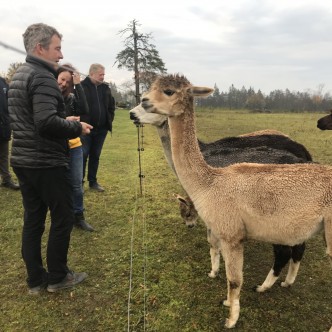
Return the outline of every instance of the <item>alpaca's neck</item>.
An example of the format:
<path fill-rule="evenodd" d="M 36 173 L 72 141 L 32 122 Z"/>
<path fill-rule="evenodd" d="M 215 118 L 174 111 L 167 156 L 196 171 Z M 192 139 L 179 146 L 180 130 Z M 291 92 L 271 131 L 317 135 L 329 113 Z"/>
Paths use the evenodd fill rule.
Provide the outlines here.
<path fill-rule="evenodd" d="M 161 142 L 164 152 L 166 159 L 169 165 L 172 169 L 175 174 L 176 174 L 175 168 L 172 157 L 171 144 L 170 133 L 168 123 L 166 120 L 163 125 L 157 127 L 157 131 L 160 138 Z"/>
<path fill-rule="evenodd" d="M 176 172 L 183 187 L 193 201 L 196 195 L 203 190 L 205 190 L 209 184 L 208 182 L 213 181 L 214 176 L 211 167 L 207 165 L 200 151 L 196 135 L 195 123 L 193 110 L 186 110 L 186 113 L 176 117 L 169 117 L 169 123 L 171 139 L 172 157 Z"/>

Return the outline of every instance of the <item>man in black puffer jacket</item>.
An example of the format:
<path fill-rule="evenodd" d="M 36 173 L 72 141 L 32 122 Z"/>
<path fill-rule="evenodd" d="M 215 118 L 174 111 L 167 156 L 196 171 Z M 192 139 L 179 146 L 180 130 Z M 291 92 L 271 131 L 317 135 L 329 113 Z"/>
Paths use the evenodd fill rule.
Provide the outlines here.
<path fill-rule="evenodd" d="M 5 80 L 0 76 L 0 175 L 2 179 L 0 186 L 16 190 L 18 190 L 20 186 L 13 182 L 9 169 L 9 142 L 11 138 L 10 120 L 9 119 L 7 97 L 8 99 L 8 86 Z"/>
<path fill-rule="evenodd" d="M 71 184 L 68 177 L 68 139 L 89 133 L 92 126 L 83 122 L 65 120 L 64 101 L 55 76 L 57 64 L 63 57 L 61 51 L 61 34 L 55 29 L 43 23 L 30 25 L 23 35 L 24 45 L 27 52 L 26 62 L 18 68 L 10 84 L 8 101 L 13 137 L 11 164 L 20 184 L 24 208 L 24 221 L 22 239 L 22 254 L 28 273 L 27 283 L 29 288 L 29 294 L 39 294 L 45 287 L 50 293 L 61 289 L 71 287 L 87 278 L 86 273 L 75 273 L 69 270 L 67 263 L 67 257 L 70 239 L 70 234 L 73 227 L 74 216 L 72 199 Z M 41 251 L 41 240 L 45 227 L 45 221 L 48 209 L 50 210 L 51 224 L 47 247 L 47 263 L 48 271 L 43 267 Z"/>

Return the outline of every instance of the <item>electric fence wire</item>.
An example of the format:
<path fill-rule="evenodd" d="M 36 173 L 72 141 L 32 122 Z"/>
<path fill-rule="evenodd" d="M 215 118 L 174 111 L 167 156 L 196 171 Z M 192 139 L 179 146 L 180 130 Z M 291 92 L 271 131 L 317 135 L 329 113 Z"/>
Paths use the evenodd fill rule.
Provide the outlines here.
<path fill-rule="evenodd" d="M 0 40 L 0 46 L 2 46 L 2 47 L 13 51 L 22 55 L 27 55 L 27 53 L 17 48 L 5 43 Z M 59 63 L 51 61 L 48 61 L 44 59 L 42 59 L 42 60 L 55 68 L 61 69 L 60 68 L 66 69 L 67 67 L 64 65 L 60 65 Z M 87 77 L 90 75 L 81 72 L 79 71 L 76 72 L 82 77 Z M 96 79 L 96 82 L 105 84 L 109 86 L 110 88 L 113 85 L 104 81 L 97 81 Z M 116 89 L 126 91 L 126 90 L 120 87 L 116 86 Z M 39 58 L 35 56 L 30 54 L 30 56 L 34 57 L 35 58 Z"/>
<path fill-rule="evenodd" d="M 145 151 L 144 150 L 144 132 L 143 130 L 144 126 L 140 124 L 136 124 L 137 128 L 138 148 L 138 155 L 139 171 L 139 175 L 140 185 L 140 192 L 142 196 L 142 185 L 144 177 L 144 175 L 142 171 L 141 152 Z"/>
<path fill-rule="evenodd" d="M 146 331 L 147 304 L 147 290 L 146 281 L 147 259 L 147 247 L 146 238 L 147 230 L 145 214 L 145 197 L 144 178 L 142 168 L 143 170 L 143 159 L 140 153 L 144 151 L 143 143 L 144 144 L 143 125 L 137 125 L 138 152 L 139 166 L 139 188 L 137 184 L 136 191 L 135 210 L 133 215 L 132 222 L 131 236 L 130 247 L 130 260 L 129 283 L 128 297 L 127 308 L 127 331 L 130 332 L 131 322 L 131 305 L 133 289 L 133 283 L 134 277 L 133 273 L 134 265 L 134 251 L 135 229 L 137 219 L 142 221 L 142 231 L 143 263 L 143 331 Z M 137 217 L 138 211 L 141 211 L 140 217 L 141 218 Z M 138 206 L 138 202 L 140 202 L 140 206 Z"/>
<path fill-rule="evenodd" d="M 144 326 L 144 331 L 146 331 L 147 305 L 146 307 L 147 301 L 147 285 L 146 281 L 147 263 L 147 243 L 146 239 L 147 233 L 147 227 L 145 215 L 145 187 L 144 189 L 145 182 L 141 180 L 141 182 L 140 186 L 143 187 L 142 194 L 142 207 L 143 205 L 142 214 L 142 229 L 143 235 L 142 233 L 143 249 L 143 288 L 144 286 L 143 295 L 143 308 L 144 320 L 143 318 Z M 144 134 L 143 130 L 144 126 L 142 124 L 141 129 L 141 143 L 143 150 L 141 151 L 144 151 Z M 144 174 L 142 174 L 144 180 Z M 142 167 L 142 162 L 141 164 L 141 169 Z"/>

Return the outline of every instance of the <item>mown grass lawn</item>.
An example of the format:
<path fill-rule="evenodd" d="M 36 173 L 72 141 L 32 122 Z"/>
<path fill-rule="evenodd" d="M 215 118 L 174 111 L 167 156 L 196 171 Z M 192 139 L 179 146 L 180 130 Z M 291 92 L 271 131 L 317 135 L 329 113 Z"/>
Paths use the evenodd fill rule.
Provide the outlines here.
<path fill-rule="evenodd" d="M 166 163 L 155 128 L 145 125 L 141 158 L 144 176 L 141 196 L 138 175 L 137 128 L 130 122 L 127 110 L 117 110 L 113 136 L 108 136 L 101 158 L 98 180 L 107 190 L 103 193 L 92 192 L 86 187 L 85 195 L 86 217 L 97 230 L 92 234 L 73 229 L 68 265 L 74 270 L 87 272 L 90 277 L 83 284 L 70 291 L 53 294 L 44 293 L 37 297 L 27 295 L 25 268 L 20 253 L 20 242 L 23 210 L 19 193 L 0 188 L 0 265 L 0 331 L 181 331 L 221 331 L 229 310 L 221 305 L 226 295 L 226 285 L 223 266 L 219 277 L 213 280 L 207 277 L 210 268 L 209 247 L 206 240 L 206 231 L 202 221 L 195 229 L 187 229 L 181 222 L 173 193 L 182 193 L 181 187 Z M 241 296 L 241 312 L 236 331 L 328 331 L 332 323 L 332 269 L 325 254 L 321 233 L 309 241 L 296 283 L 289 289 L 285 289 L 276 284 L 269 292 L 262 294 L 252 292 L 252 287 L 263 281 L 272 264 L 272 248 L 270 244 L 247 241 L 245 248 L 244 284 Z M 208 141 L 262 129 L 272 128 L 282 131 L 307 147 L 315 161 L 332 165 L 332 132 L 321 132 L 316 127 L 316 121 L 323 114 L 263 114 L 218 110 L 197 110 L 197 127 L 199 139 Z M 44 250 L 47 237 L 46 230 L 43 244 Z"/>

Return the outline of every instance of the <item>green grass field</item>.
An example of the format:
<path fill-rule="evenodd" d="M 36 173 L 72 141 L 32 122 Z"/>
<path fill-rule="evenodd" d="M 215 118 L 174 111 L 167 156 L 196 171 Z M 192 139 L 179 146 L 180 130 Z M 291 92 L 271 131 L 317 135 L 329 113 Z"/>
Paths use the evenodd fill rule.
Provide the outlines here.
<path fill-rule="evenodd" d="M 113 135 L 108 137 L 101 156 L 98 180 L 107 190 L 103 193 L 92 192 L 86 187 L 85 195 L 86 217 L 96 230 L 93 234 L 73 229 L 69 257 L 69 266 L 74 270 L 88 272 L 89 278 L 75 289 L 53 294 L 45 292 L 34 298 L 27 294 L 25 269 L 20 253 L 20 243 L 23 212 L 20 193 L 0 188 L 0 261 L 1 265 L 0 282 L 0 331 L 149 331 L 153 332 L 196 331 L 222 331 L 229 310 L 221 305 L 226 295 L 226 285 L 223 264 L 219 278 L 211 279 L 206 276 L 210 270 L 209 247 L 206 238 L 206 229 L 202 221 L 194 229 L 187 229 L 179 217 L 177 204 L 173 197 L 173 193 L 183 193 L 180 185 L 166 163 L 155 128 L 144 126 L 144 150 L 141 154 L 142 168 L 144 176 L 141 196 L 138 175 L 137 128 L 131 123 L 127 110 L 117 110 Z M 241 295 L 241 313 L 235 331 L 328 331 L 332 323 L 332 268 L 325 254 L 325 248 L 321 233 L 309 241 L 297 280 L 292 288 L 285 289 L 276 284 L 268 293 L 253 293 L 252 288 L 263 281 L 272 264 L 273 257 L 271 244 L 248 241 L 245 246 L 244 283 Z M 323 132 L 316 128 L 316 121 L 323 114 L 263 114 L 218 110 L 198 110 L 197 115 L 197 133 L 199 138 L 207 142 L 220 138 L 268 128 L 280 130 L 307 147 L 316 162 L 332 164 L 332 131 Z M 47 240 L 48 228 L 44 234 L 43 251 Z"/>

